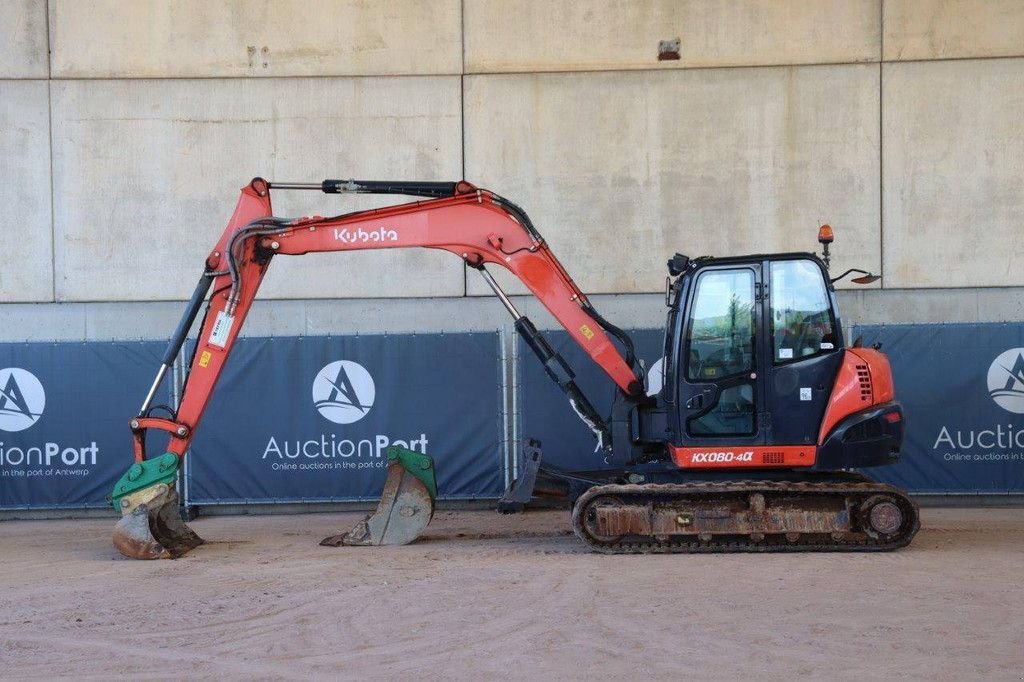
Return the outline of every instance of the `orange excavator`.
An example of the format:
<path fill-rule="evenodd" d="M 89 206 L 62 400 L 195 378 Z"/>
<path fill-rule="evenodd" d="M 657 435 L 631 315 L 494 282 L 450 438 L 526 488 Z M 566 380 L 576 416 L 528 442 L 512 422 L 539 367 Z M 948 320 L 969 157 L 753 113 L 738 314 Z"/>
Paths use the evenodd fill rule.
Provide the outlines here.
<path fill-rule="evenodd" d="M 277 256 L 332 251 L 420 247 L 447 250 L 480 273 L 514 319 L 515 328 L 596 439 L 594 469 L 568 472 L 544 463 L 539 442 L 525 442 L 518 476 L 499 502 L 499 511 L 518 511 L 536 495 L 559 495 L 570 500 L 574 532 L 594 550 L 607 553 L 773 551 L 878 551 L 906 546 L 920 527 L 917 506 L 902 490 L 872 480 L 858 470 L 897 462 L 903 437 L 904 413 L 896 398 L 888 359 L 877 349 L 845 345 L 833 283 L 856 271 L 858 284 L 879 279 L 859 269 L 829 277 L 830 227 L 818 231 L 824 252 L 690 258 L 678 253 L 667 262 L 666 301 L 668 309 L 660 371 L 645 372 L 626 333 L 603 318 L 558 261 L 525 212 L 507 199 L 466 182 L 426 182 L 326 180 L 321 183 L 272 183 L 258 177 L 243 188 L 235 212 L 211 253 L 138 416 L 130 420 L 135 462 L 116 484 L 110 500 L 122 516 L 114 531 L 114 545 L 126 556 L 143 559 L 178 557 L 204 542 L 180 518 L 176 488 L 179 468 L 270 263 Z M 381 501 L 376 512 L 347 534 L 326 539 L 323 544 L 399 544 L 412 541 L 430 521 L 436 490 L 430 457 L 393 447 Z M 609 414 L 601 414 L 578 386 L 574 371 L 506 294 L 488 271 L 489 266 L 505 267 L 523 283 L 618 388 Z M 410 195 L 418 201 L 331 217 L 274 218 L 270 190 Z M 153 416 L 152 400 L 204 305 L 204 315 L 177 411 L 168 417 Z M 145 436 L 150 429 L 166 432 L 170 438 L 162 456 L 148 457 Z"/>

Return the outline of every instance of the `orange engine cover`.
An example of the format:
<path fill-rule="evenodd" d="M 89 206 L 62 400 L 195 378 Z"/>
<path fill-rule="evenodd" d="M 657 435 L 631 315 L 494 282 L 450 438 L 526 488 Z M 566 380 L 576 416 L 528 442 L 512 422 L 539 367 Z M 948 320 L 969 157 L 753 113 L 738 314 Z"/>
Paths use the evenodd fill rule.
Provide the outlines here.
<path fill-rule="evenodd" d="M 876 405 L 894 400 L 894 386 L 890 364 L 887 357 L 878 350 L 863 348 L 849 348 L 844 350 L 844 357 L 835 381 L 818 436 L 818 443 L 821 444 L 834 426 L 850 415 Z"/>

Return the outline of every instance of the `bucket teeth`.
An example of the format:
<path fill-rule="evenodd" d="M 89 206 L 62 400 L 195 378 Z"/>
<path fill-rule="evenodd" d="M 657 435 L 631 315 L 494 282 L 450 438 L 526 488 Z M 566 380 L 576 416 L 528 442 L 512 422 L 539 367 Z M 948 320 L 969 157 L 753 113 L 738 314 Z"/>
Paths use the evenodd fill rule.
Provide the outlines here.
<path fill-rule="evenodd" d="M 381 499 L 375 512 L 362 520 L 350 532 L 325 538 L 320 544 L 326 546 L 369 546 L 409 544 L 418 538 L 433 517 L 434 499 L 431 488 L 418 476 L 408 471 L 401 460 L 393 458 L 387 469 L 386 479 Z M 432 482 L 433 466 L 429 468 Z"/>
<path fill-rule="evenodd" d="M 171 559 L 179 557 L 205 542 L 190 527 L 181 520 L 178 509 L 178 496 L 173 487 L 161 484 L 132 495 L 122 518 L 115 526 L 113 541 L 115 548 L 125 557 L 139 559 Z"/>

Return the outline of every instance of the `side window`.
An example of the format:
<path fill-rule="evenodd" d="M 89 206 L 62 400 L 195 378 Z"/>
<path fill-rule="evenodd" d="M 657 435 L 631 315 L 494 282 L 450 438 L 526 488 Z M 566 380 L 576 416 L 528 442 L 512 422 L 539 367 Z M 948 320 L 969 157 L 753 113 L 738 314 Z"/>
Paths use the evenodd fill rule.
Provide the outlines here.
<path fill-rule="evenodd" d="M 722 391 L 714 408 L 702 415 L 688 420 L 688 432 L 694 436 L 730 436 L 751 435 L 755 434 L 755 403 L 753 382 L 747 381 L 728 388 Z"/>
<path fill-rule="evenodd" d="M 748 269 L 710 271 L 702 273 L 697 280 L 692 317 L 688 324 L 687 345 L 687 378 L 692 381 L 712 382 L 731 375 L 753 371 L 755 365 L 754 352 L 754 272 Z"/>
<path fill-rule="evenodd" d="M 772 261 L 770 268 L 771 333 L 773 338 L 773 356 L 775 364 L 783 364 L 829 352 L 835 349 L 834 321 L 827 292 L 821 270 L 814 262 L 806 260 Z"/>

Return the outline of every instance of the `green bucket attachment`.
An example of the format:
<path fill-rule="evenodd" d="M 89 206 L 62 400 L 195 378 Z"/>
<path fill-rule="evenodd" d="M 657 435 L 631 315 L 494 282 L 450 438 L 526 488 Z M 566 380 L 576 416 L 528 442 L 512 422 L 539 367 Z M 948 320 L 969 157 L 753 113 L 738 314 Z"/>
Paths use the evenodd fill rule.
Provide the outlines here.
<path fill-rule="evenodd" d="M 113 541 L 115 548 L 124 556 L 137 559 L 159 559 L 176 558 L 202 544 L 203 540 L 181 520 L 176 485 L 180 460 L 176 454 L 166 453 L 160 457 L 133 464 L 115 485 L 111 498 L 114 508 L 122 513 L 122 518 L 115 526 Z"/>

